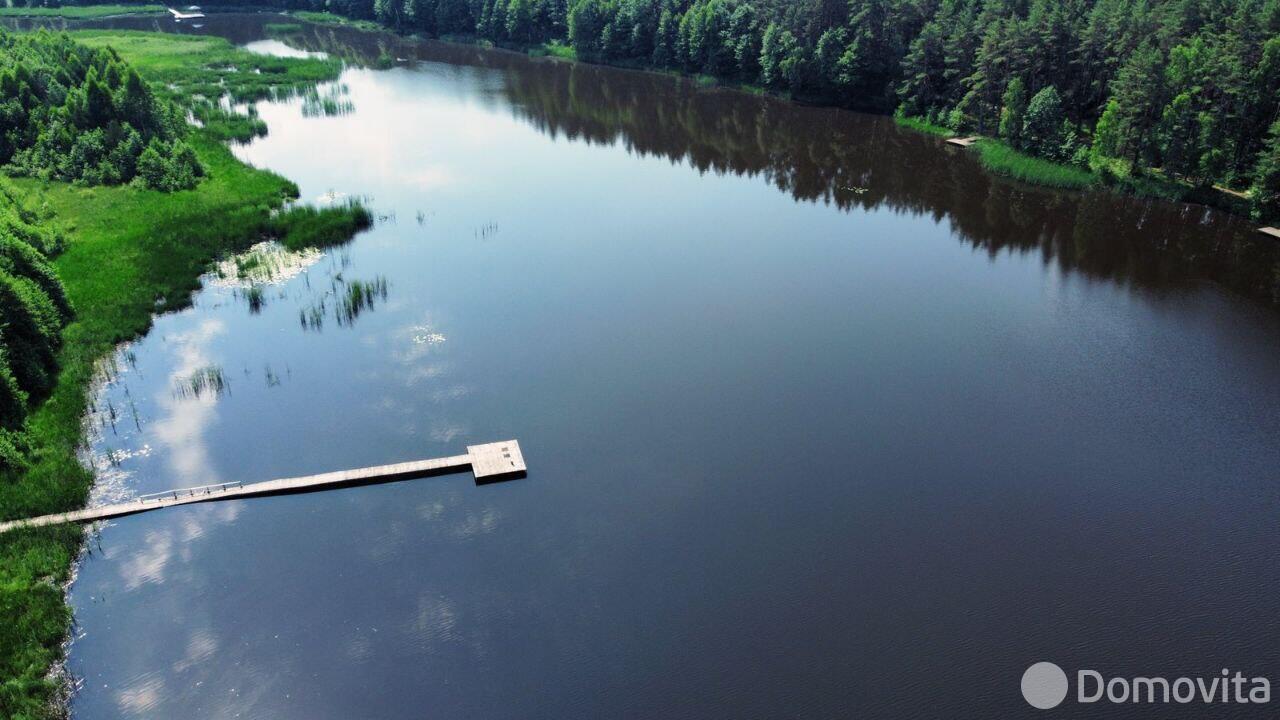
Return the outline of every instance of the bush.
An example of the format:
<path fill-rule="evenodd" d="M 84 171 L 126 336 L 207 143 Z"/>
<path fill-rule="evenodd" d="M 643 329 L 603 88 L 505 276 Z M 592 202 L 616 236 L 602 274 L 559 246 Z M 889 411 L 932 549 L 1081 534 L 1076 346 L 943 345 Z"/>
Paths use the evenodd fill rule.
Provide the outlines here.
<path fill-rule="evenodd" d="M 1066 124 L 1061 98 L 1055 87 L 1051 85 L 1038 91 L 1027 106 L 1020 135 L 1020 142 L 1016 146 L 1034 155 L 1053 160 L 1063 160 L 1070 156 L 1063 154 L 1064 146 L 1068 142 L 1070 126 Z"/>
<path fill-rule="evenodd" d="M 179 141 L 169 145 L 154 138 L 137 159 L 137 175 L 148 188 L 165 191 L 173 191 L 193 188 L 205 173 L 204 169 L 194 151 L 184 143 Z"/>

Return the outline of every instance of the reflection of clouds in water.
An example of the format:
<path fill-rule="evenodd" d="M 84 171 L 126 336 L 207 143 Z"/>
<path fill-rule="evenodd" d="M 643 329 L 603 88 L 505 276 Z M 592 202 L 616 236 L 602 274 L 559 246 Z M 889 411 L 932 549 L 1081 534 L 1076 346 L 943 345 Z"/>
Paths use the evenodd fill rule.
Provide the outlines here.
<path fill-rule="evenodd" d="M 486 507 L 460 512 L 463 500 L 459 494 L 451 492 L 437 499 L 418 505 L 416 511 L 417 516 L 426 523 L 429 530 L 457 539 L 466 539 L 477 535 L 489 533 L 497 529 L 503 518 L 503 513 L 496 508 Z"/>
<path fill-rule="evenodd" d="M 455 384 L 446 388 L 442 388 L 433 392 L 432 397 L 433 402 L 438 403 L 459 399 L 467 395 L 470 391 L 468 387 L 459 384 Z"/>
<path fill-rule="evenodd" d="M 410 624 L 407 633 L 413 644 L 430 650 L 430 646 L 445 642 L 458 640 L 456 632 L 458 621 L 458 614 L 452 602 L 437 593 L 425 593 L 419 597 L 417 611 Z"/>
<path fill-rule="evenodd" d="M 180 673 L 195 666 L 211 657 L 218 648 L 218 642 L 211 632 L 206 629 L 194 631 L 188 641 L 185 653 L 173 666 L 174 672 Z"/>
<path fill-rule="evenodd" d="M 148 674 L 139 678 L 126 689 L 117 693 L 117 702 L 123 714 L 130 715 L 142 715 L 156 707 L 162 697 L 164 689 L 164 679 L 157 674 Z"/>
<path fill-rule="evenodd" d="M 417 513 L 420 518 L 424 520 L 435 520 L 441 517 L 445 511 L 445 507 L 443 503 L 439 501 L 432 501 L 434 502 L 420 504 L 417 509 Z"/>
<path fill-rule="evenodd" d="M 207 394 L 183 399 L 161 389 L 155 397 L 159 415 L 150 430 L 170 469 L 167 487 L 182 487 L 218 483 L 220 479 L 208 451 L 205 434 L 216 416 L 217 394 Z M 208 522 L 231 522 L 240 512 L 240 502 L 228 502 L 206 507 L 188 509 L 161 526 L 146 533 L 144 543 L 135 553 L 121 559 L 119 568 L 125 590 L 133 590 L 150 583 L 164 583 L 173 559 L 188 560 L 191 552 L 190 543 L 204 534 Z M 169 375 L 170 384 L 210 364 L 209 345 L 226 330 L 224 322 L 208 318 L 189 331 L 167 338 L 177 359 Z"/>
<path fill-rule="evenodd" d="M 464 519 L 450 526 L 450 532 L 455 538 L 464 539 L 477 535 L 490 533 L 497 528 L 502 518 L 502 513 L 494 508 L 485 508 L 477 513 L 468 513 Z"/>
<path fill-rule="evenodd" d="M 440 646 L 449 645 L 465 648 L 476 657 L 484 657 L 487 653 L 487 631 L 482 625 L 467 622 L 466 607 L 460 605 L 442 594 L 428 590 L 419 595 L 416 610 L 407 619 L 404 634 L 408 643 L 420 653 L 433 654 L 444 649 Z"/>
<path fill-rule="evenodd" d="M 165 571 L 174 554 L 174 541 L 171 531 L 148 531 L 145 536 L 145 543 L 137 553 L 121 562 L 120 567 L 122 578 L 126 590 L 133 590 L 147 583 L 164 583 Z"/>
<path fill-rule="evenodd" d="M 441 377 L 449 371 L 449 366 L 445 363 L 431 363 L 431 364 L 416 366 L 409 368 L 405 375 L 405 384 L 409 386 L 415 385 L 421 382 L 432 380 Z"/>
<path fill-rule="evenodd" d="M 404 179 L 407 184 L 422 190 L 430 190 L 456 183 L 454 175 L 449 168 L 443 165 L 431 165 L 425 167 L 421 167 L 407 173 Z"/>
<path fill-rule="evenodd" d="M 471 104 L 441 103 L 437 98 L 421 94 L 418 85 L 387 81 L 386 75 L 367 70 L 347 70 L 342 78 L 361 113 L 327 118 L 322 125 L 299 123 L 300 105 L 266 104 L 259 111 L 271 127 L 286 127 L 290 130 L 268 144 L 260 144 L 240 153 L 259 164 L 274 165 L 267 151 L 302 155 L 314 154 L 314 145 L 326 137 L 341 137 L 352 157 L 362 158 L 358 166 L 345 170 L 344 180 L 355 187 L 384 184 L 424 189 L 456 191 L 468 181 L 466 164 L 441 164 L 440 157 L 446 154 L 463 157 L 472 152 L 495 152 L 495 145 L 516 132 L 535 133 L 520 120 Z M 423 134 L 422 127 L 431 127 L 431 132 Z"/>
<path fill-rule="evenodd" d="M 430 321 L 407 326 L 394 330 L 391 334 L 393 341 L 390 345 L 395 348 L 391 353 L 391 358 L 401 365 L 414 365 L 423 358 L 438 352 L 446 342 L 446 338 Z"/>
<path fill-rule="evenodd" d="M 206 429 L 216 414 L 217 392 L 180 399 L 169 394 L 157 396 L 156 400 L 162 414 L 154 425 L 153 431 L 158 442 L 168 449 L 167 458 L 173 474 L 173 486 L 178 487 L 214 484 L 221 481 L 210 459 L 204 436 Z M 171 337 L 178 361 L 170 375 L 171 387 L 202 368 L 210 366 L 208 347 L 212 340 L 226 331 L 225 324 L 221 320 L 207 319 L 188 332 Z"/>
<path fill-rule="evenodd" d="M 104 470 L 100 469 L 95 459 L 92 465 L 95 469 L 95 475 L 89 503 L 90 507 L 124 502 L 136 496 L 136 492 L 129 480 L 135 475 L 134 471 L 113 468 Z"/>
<path fill-rule="evenodd" d="M 148 531 L 140 548 L 131 555 L 124 556 L 130 550 L 118 545 L 110 545 L 103 553 L 108 560 L 120 556 L 119 571 L 125 590 L 134 590 L 146 584 L 160 584 L 166 581 L 170 564 L 176 559 L 186 563 L 192 559 L 191 543 L 202 536 L 210 523 L 228 523 L 234 521 L 241 511 L 241 501 L 228 501 L 200 507 L 187 508 L 176 524 Z"/>
<path fill-rule="evenodd" d="M 372 562 L 376 564 L 384 564 L 398 559 L 403 556 L 401 551 L 406 541 L 406 528 L 403 522 L 393 522 L 387 526 L 385 531 L 366 543 L 367 552 Z"/>
<path fill-rule="evenodd" d="M 445 424 L 437 423 L 432 426 L 430 433 L 431 439 L 438 442 L 449 442 L 457 438 L 467 434 L 467 430 L 464 426 L 455 424 Z"/>
<path fill-rule="evenodd" d="M 357 629 L 356 634 L 348 643 L 347 650 L 347 655 L 350 660 L 356 663 L 361 663 L 365 662 L 371 658 L 373 654 L 373 641 L 371 635 L 375 631 L 369 630 L 369 631 Z"/>

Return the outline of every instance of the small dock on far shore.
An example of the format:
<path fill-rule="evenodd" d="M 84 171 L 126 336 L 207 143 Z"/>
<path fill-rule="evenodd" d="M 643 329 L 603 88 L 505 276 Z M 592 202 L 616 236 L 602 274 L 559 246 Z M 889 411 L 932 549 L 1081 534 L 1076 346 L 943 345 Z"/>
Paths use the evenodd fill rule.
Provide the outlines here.
<path fill-rule="evenodd" d="M 466 455 L 460 455 L 338 471 L 299 477 L 278 479 L 247 484 L 236 482 L 167 491 L 145 495 L 129 502 L 0 523 L 0 533 L 22 527 L 33 527 L 73 522 L 90 522 L 134 514 L 179 505 L 270 495 L 297 493 L 447 474 L 470 468 L 477 484 L 522 477 L 526 474 L 526 466 L 517 440 L 468 446 Z"/>
<path fill-rule="evenodd" d="M 961 147 L 969 147 L 982 138 L 979 136 L 970 136 L 968 137 L 957 137 L 949 138 L 945 141 L 949 144 Z"/>
<path fill-rule="evenodd" d="M 1280 228 L 1274 227 L 1258 227 L 1258 232 L 1271 237 L 1280 241 Z"/>

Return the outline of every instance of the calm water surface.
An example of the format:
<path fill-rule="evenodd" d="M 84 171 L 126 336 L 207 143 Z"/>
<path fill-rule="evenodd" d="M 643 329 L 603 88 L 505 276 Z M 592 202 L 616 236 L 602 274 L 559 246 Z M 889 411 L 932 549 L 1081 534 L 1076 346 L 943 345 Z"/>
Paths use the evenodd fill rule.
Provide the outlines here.
<path fill-rule="evenodd" d="M 272 131 L 237 154 L 297 181 L 306 201 L 365 196 L 382 217 L 375 228 L 267 290 L 256 313 L 243 290 L 212 278 L 189 310 L 159 318 L 150 334 L 122 352 L 98 402 L 99 501 L 177 486 L 260 479 L 458 453 L 466 444 L 519 437 L 531 470 L 526 479 L 480 487 L 463 474 L 364 488 L 181 508 L 114 521 L 95 537 L 70 594 L 78 623 L 69 667 L 83 682 L 72 703 L 76 718 L 652 718 L 1017 717 L 1033 713 L 1018 693 L 1022 669 L 1038 659 L 1120 675 L 1215 675 L 1223 666 L 1280 679 L 1280 485 L 1280 342 L 1276 251 L 1241 221 L 1199 209 L 1102 195 L 1062 196 L 989 179 L 968 156 L 876 118 L 697 88 L 673 79 L 311 27 L 288 45 L 368 61 L 384 50 L 404 60 L 389 70 L 347 69 L 334 93 L 355 110 L 318 117 L 302 99 L 259 106 Z M 343 315 L 335 296 L 355 281 L 383 281 L 387 294 L 357 316 Z M 200 28 L 245 43 L 264 40 L 263 16 L 219 17 Z M 222 372 L 223 392 L 192 387 L 190 376 L 209 367 Z M 1091 708 L 1081 716 L 1151 717 L 1148 708 Z"/>

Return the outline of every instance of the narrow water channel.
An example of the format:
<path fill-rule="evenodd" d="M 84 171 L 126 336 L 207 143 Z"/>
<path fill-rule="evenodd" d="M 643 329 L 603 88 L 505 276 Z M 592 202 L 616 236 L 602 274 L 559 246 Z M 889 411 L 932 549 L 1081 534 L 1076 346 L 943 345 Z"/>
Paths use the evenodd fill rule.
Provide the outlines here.
<path fill-rule="evenodd" d="M 384 71 L 354 63 L 326 93 L 337 111 L 300 98 L 258 107 L 271 133 L 236 152 L 296 181 L 309 202 L 365 197 L 381 220 L 349 245 L 316 257 L 256 259 L 274 274 L 260 293 L 212 274 L 189 310 L 159 318 L 149 335 L 122 350 L 95 406 L 101 501 L 177 486 L 262 479 L 458 453 L 468 444 L 518 437 L 530 469 L 527 479 L 477 487 L 466 474 L 330 492 L 185 507 L 113 521 L 94 538 L 71 592 L 77 623 L 69 667 L 83 682 L 72 703 L 75 718 L 542 718 L 1021 717 L 1018 677 L 1038 659 L 1119 674 L 1215 675 L 1222 666 L 1280 677 L 1280 526 L 1280 326 L 1277 251 L 1241 220 L 1201 209 L 1100 194 L 1062 195 L 989 178 L 967 155 L 880 118 L 695 87 L 677 79 L 324 27 L 272 41 L 256 16 L 210 16 L 201 29 L 268 52 L 287 47 L 369 60 L 384 52 L 403 59 Z M 116 25 L 172 29 L 172 22 L 133 19 Z M 357 282 L 373 301 L 344 305 Z M 1143 708 L 1116 707 L 1107 717 L 1144 717 Z"/>

